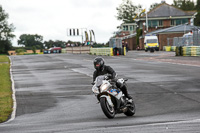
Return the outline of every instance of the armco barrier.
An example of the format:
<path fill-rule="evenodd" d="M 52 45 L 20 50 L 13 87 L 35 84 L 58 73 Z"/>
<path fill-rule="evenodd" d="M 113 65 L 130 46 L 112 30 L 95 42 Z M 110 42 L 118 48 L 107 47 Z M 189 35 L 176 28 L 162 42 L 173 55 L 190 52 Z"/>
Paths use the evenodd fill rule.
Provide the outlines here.
<path fill-rule="evenodd" d="M 183 56 L 200 56 L 200 46 L 186 46 L 182 48 L 183 54 Z"/>
<path fill-rule="evenodd" d="M 103 47 L 105 48 L 90 48 L 90 53 L 94 55 L 102 55 L 113 56 L 113 48 L 107 48 Z"/>
<path fill-rule="evenodd" d="M 171 46 L 165 46 L 165 50 L 167 51 L 171 51 Z"/>
<path fill-rule="evenodd" d="M 163 46 L 163 51 L 174 51 L 175 53 L 176 49 L 176 46 Z"/>
<path fill-rule="evenodd" d="M 200 46 L 183 46 L 185 47 L 179 46 L 181 47 L 176 47 L 176 56 L 200 56 Z"/>
<path fill-rule="evenodd" d="M 171 51 L 176 51 L 176 46 L 171 46 Z"/>

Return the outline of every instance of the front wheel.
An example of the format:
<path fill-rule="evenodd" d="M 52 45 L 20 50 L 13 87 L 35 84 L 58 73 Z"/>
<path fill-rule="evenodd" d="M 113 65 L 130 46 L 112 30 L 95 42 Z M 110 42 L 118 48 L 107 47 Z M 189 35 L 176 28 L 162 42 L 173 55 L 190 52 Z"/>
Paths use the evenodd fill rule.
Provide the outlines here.
<path fill-rule="evenodd" d="M 110 106 L 106 98 L 104 97 L 103 96 L 100 100 L 100 102 L 102 110 L 106 116 L 110 119 L 111 119 L 115 117 L 115 112 L 114 107 Z"/>
<path fill-rule="evenodd" d="M 133 101 L 130 105 L 131 106 L 126 107 L 128 108 L 127 111 L 128 112 L 123 113 L 127 116 L 133 116 L 135 113 L 135 105 Z"/>

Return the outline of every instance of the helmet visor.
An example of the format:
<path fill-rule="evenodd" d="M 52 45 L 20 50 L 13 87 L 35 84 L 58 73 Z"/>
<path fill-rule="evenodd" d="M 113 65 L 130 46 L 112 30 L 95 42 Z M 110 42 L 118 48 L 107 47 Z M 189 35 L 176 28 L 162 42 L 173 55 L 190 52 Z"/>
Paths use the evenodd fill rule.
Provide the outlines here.
<path fill-rule="evenodd" d="M 98 63 L 97 62 L 96 67 L 99 67 L 101 65 Z"/>

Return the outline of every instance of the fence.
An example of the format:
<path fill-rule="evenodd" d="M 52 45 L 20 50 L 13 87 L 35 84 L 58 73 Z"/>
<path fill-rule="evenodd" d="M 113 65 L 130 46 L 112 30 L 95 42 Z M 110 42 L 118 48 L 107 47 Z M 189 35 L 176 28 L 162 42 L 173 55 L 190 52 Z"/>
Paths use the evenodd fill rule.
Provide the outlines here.
<path fill-rule="evenodd" d="M 121 48 L 122 48 L 122 39 L 120 38 L 111 38 L 109 42 L 109 47 L 116 48 L 114 47 Z"/>
<path fill-rule="evenodd" d="M 88 46 L 82 46 L 84 47 L 80 46 L 78 47 L 66 47 L 66 53 L 74 53 L 78 54 L 89 53 L 90 51 L 90 47 Z M 63 52 L 64 54 L 64 51 Z"/>
<path fill-rule="evenodd" d="M 113 56 L 113 48 L 90 48 L 90 53 L 94 55 L 102 55 Z"/>
<path fill-rule="evenodd" d="M 194 46 L 193 39 L 193 37 L 191 36 L 189 37 L 177 37 L 173 38 L 173 46 Z"/>
<path fill-rule="evenodd" d="M 188 35 L 184 36 L 186 37 L 181 37 L 167 38 L 167 42 L 168 46 L 179 46 L 177 47 L 182 46 L 200 46 L 200 28 L 194 28 L 193 31 L 193 36 L 192 34 Z"/>
<path fill-rule="evenodd" d="M 195 46 L 200 46 L 200 28 L 194 28 L 193 31 L 193 41 Z"/>

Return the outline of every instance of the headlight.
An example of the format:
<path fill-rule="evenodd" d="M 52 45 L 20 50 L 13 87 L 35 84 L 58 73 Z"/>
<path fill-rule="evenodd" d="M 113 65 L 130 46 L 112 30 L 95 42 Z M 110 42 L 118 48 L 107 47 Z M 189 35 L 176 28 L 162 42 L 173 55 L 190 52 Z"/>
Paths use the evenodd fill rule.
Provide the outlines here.
<path fill-rule="evenodd" d="M 100 88 L 101 93 L 102 92 L 107 91 L 108 87 L 109 89 L 109 84 L 102 84 Z"/>

